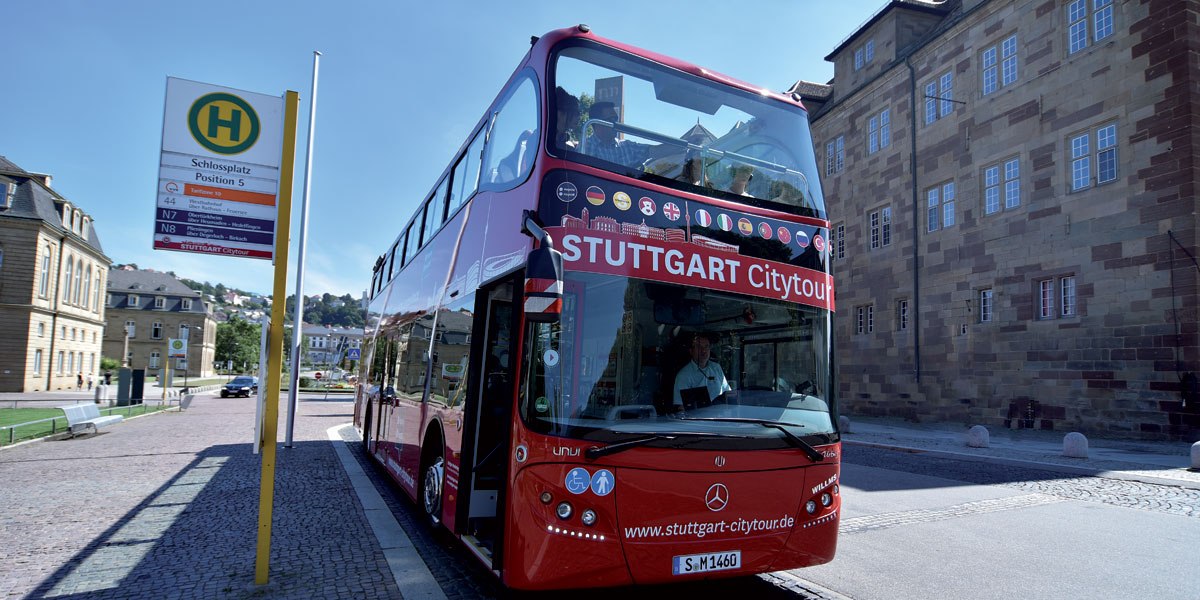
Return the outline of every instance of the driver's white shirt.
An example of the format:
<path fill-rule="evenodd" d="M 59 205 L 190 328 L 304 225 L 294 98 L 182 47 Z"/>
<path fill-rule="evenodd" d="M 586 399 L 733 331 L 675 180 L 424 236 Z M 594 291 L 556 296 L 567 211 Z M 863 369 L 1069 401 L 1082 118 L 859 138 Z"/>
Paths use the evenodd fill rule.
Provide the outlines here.
<path fill-rule="evenodd" d="M 704 368 L 699 367 L 693 359 L 682 367 L 676 377 L 673 393 L 673 404 L 682 406 L 681 390 L 699 387 L 707 387 L 710 401 L 724 392 L 732 390 L 719 363 L 709 360 Z"/>

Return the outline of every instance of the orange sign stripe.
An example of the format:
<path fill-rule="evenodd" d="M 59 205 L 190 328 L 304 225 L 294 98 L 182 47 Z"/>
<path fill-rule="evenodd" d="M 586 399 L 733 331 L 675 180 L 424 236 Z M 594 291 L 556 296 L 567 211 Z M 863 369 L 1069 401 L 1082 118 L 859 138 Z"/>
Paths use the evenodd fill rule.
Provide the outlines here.
<path fill-rule="evenodd" d="M 276 206 L 276 195 L 269 194 L 189 184 L 185 184 L 184 195 L 193 197 L 242 202 L 270 206 Z"/>

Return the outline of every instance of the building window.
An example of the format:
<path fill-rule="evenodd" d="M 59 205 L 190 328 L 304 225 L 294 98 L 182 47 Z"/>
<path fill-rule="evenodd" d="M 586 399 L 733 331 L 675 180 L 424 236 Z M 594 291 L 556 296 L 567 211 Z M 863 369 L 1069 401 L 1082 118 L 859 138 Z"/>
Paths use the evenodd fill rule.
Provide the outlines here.
<path fill-rule="evenodd" d="M 185 311 L 190 311 L 192 307 L 192 299 L 183 298 L 181 302 L 181 309 Z"/>
<path fill-rule="evenodd" d="M 854 57 L 854 70 L 857 71 L 862 69 L 873 60 L 874 54 L 874 44 L 873 40 L 868 40 L 863 46 L 855 50 Z"/>
<path fill-rule="evenodd" d="M 161 322 L 154 322 L 152 325 L 151 335 L 151 339 L 162 339 L 162 331 L 163 327 Z"/>
<path fill-rule="evenodd" d="M 38 337 L 45 337 L 45 323 L 39 322 L 37 325 L 37 333 Z"/>
<path fill-rule="evenodd" d="M 60 350 L 57 357 L 57 374 L 61 376 L 64 372 L 65 352 Z"/>
<path fill-rule="evenodd" d="M 1001 194 L 1004 199 L 1003 208 L 1007 210 L 1016 208 L 1020 206 L 1020 175 L 1019 158 L 1013 158 L 984 168 L 984 186 L 985 214 L 993 214 L 1001 210 Z"/>
<path fill-rule="evenodd" d="M 132 320 L 128 320 L 125 324 L 125 333 L 127 337 L 132 338 L 136 337 L 136 323 Z"/>
<path fill-rule="evenodd" d="M 72 279 L 74 272 L 74 261 L 69 255 L 66 261 L 66 268 L 64 280 L 64 292 L 61 297 L 61 301 L 67 304 L 71 304 L 72 288 Z"/>
<path fill-rule="evenodd" d="M 1001 87 L 1015 83 L 1018 75 L 1017 46 L 1017 35 L 1013 34 L 998 44 L 988 47 L 982 52 L 982 80 L 983 94 L 987 95 L 996 91 Z"/>
<path fill-rule="evenodd" d="M 138 296 L 132 294 L 128 296 L 127 304 L 129 308 L 138 308 L 139 301 L 140 301 Z"/>
<path fill-rule="evenodd" d="M 84 300 L 81 300 L 82 282 L 82 277 L 84 268 L 83 261 L 79 260 L 77 262 L 74 281 L 74 294 L 72 304 L 78 306 L 82 305 Z M 85 295 L 82 299 L 86 299 Z"/>
<path fill-rule="evenodd" d="M 1075 278 L 1072 276 L 1060 278 L 1061 315 L 1067 317 L 1076 315 L 1076 293 Z"/>
<path fill-rule="evenodd" d="M 1115 181 L 1118 176 L 1116 123 L 1111 123 L 1099 127 L 1092 131 L 1072 136 L 1069 142 L 1071 157 L 1071 191 L 1078 191 L 1089 187 L 1094 184 L 1099 185 Z M 1094 160 L 1096 166 L 1094 183 L 1092 179 L 1092 164 Z"/>
<path fill-rule="evenodd" d="M 979 319 L 980 323 L 988 323 L 993 321 L 993 289 L 983 289 L 979 291 Z"/>
<path fill-rule="evenodd" d="M 856 71 L 862 69 L 865 63 L 864 56 L 864 52 L 862 48 L 860 48 L 855 50 L 854 57 L 854 68 Z"/>
<path fill-rule="evenodd" d="M 871 118 L 869 122 L 869 153 L 873 153 L 890 145 L 890 109 L 884 109 L 880 114 Z"/>
<path fill-rule="evenodd" d="M 95 282 L 95 286 L 93 290 L 93 311 L 99 312 L 100 305 L 99 304 L 100 292 L 103 286 L 99 268 L 97 268 Z"/>
<path fill-rule="evenodd" d="M 163 309 L 166 305 L 166 301 L 165 297 L 158 296 L 154 298 L 154 309 Z"/>
<path fill-rule="evenodd" d="M 88 265 L 83 281 L 83 290 L 81 295 L 82 299 L 81 304 L 86 309 L 91 298 L 92 272 L 91 266 Z"/>
<path fill-rule="evenodd" d="M 43 357 L 43 352 L 41 349 L 37 349 L 34 354 L 33 367 L 33 374 L 39 374 L 41 373 Z"/>
<path fill-rule="evenodd" d="M 180 324 L 178 330 L 178 335 L 179 339 L 185 340 L 189 340 L 190 327 L 186 324 Z"/>
<path fill-rule="evenodd" d="M 61 330 L 60 339 L 65 340 L 67 339 L 67 327 L 62 325 Z"/>
<path fill-rule="evenodd" d="M 71 373 L 75 372 L 75 352 L 71 352 L 67 354 L 67 373 Z"/>
<path fill-rule="evenodd" d="M 857 318 L 856 323 L 856 330 L 858 334 L 864 334 L 873 332 L 873 305 L 857 306 L 856 313 Z"/>
<path fill-rule="evenodd" d="M 896 319 L 898 331 L 904 331 L 908 330 L 909 324 L 909 303 L 908 299 L 900 299 L 897 302 Z"/>
<path fill-rule="evenodd" d="M 826 162 L 826 174 L 830 175 L 841 172 L 844 168 L 844 136 L 839 136 L 833 140 L 827 143 Z"/>
<path fill-rule="evenodd" d="M 948 182 L 939 186 L 935 186 L 927 190 L 927 210 L 928 232 L 931 232 L 951 227 L 955 224 L 955 182 Z"/>
<path fill-rule="evenodd" d="M 1111 0 L 1075 0 L 1068 4 L 1066 8 L 1068 28 L 1069 53 L 1073 54 L 1086 48 L 1090 42 L 1097 42 L 1113 34 L 1113 4 Z M 1092 31 L 1089 37 L 1089 26 Z"/>
<path fill-rule="evenodd" d="M 833 250 L 832 255 L 835 260 L 841 260 L 845 258 L 845 228 L 844 224 L 836 224 L 833 229 Z"/>
<path fill-rule="evenodd" d="M 50 273 L 50 268 L 52 260 L 52 249 L 48 246 L 43 253 L 41 269 L 41 276 L 39 288 L 39 296 L 45 299 L 48 295 L 48 289 Z"/>
<path fill-rule="evenodd" d="M 954 109 L 953 94 L 953 71 L 948 71 L 934 80 L 928 82 L 925 86 L 925 124 L 930 124 L 952 113 Z"/>
<path fill-rule="evenodd" d="M 890 245 L 891 239 L 891 211 L 890 207 L 885 207 L 869 214 L 869 220 L 871 236 L 870 239 L 870 248 L 875 249 Z"/>
<path fill-rule="evenodd" d="M 1038 282 L 1039 290 L 1039 296 L 1038 319 L 1051 319 L 1054 315 L 1054 281 L 1051 279 L 1046 279 Z"/>
<path fill-rule="evenodd" d="M 158 350 L 151 352 L 149 357 L 148 368 L 153 369 L 159 368 L 160 354 Z"/>

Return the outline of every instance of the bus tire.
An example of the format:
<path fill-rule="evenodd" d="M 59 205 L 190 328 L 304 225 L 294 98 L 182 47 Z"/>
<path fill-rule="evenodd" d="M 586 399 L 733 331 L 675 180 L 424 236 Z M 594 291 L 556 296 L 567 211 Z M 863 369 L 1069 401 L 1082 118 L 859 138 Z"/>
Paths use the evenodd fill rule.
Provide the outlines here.
<path fill-rule="evenodd" d="M 441 516 L 443 501 L 444 468 L 443 447 L 440 437 L 432 435 L 426 444 L 428 449 L 422 462 L 421 497 L 422 507 L 431 523 L 436 526 L 441 525 Z"/>

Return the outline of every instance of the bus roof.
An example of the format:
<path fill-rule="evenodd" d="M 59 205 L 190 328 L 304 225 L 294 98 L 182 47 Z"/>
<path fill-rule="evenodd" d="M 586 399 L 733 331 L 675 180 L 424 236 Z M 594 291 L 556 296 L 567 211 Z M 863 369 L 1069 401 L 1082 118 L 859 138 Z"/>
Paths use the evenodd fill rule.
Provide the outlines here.
<path fill-rule="evenodd" d="M 786 103 L 804 109 L 803 105 L 799 98 L 764 88 L 755 86 L 735 78 L 680 60 L 620 42 L 601 37 L 593 33 L 588 25 L 582 24 L 576 26 L 551 31 L 537 40 L 535 53 L 549 53 L 550 49 L 562 41 L 571 38 L 579 38 L 586 39 L 651 60 L 680 71 Z"/>

